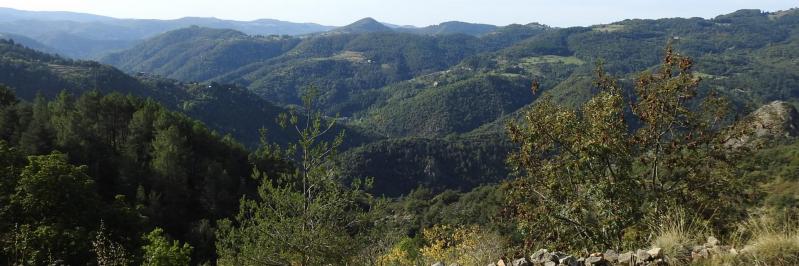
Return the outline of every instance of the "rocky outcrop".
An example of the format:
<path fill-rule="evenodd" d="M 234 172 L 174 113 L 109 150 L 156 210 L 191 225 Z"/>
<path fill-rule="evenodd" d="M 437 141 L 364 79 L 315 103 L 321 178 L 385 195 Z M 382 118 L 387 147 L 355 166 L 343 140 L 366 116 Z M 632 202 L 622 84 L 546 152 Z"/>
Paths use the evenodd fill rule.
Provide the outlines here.
<path fill-rule="evenodd" d="M 736 127 L 741 134 L 727 141 L 727 146 L 734 147 L 739 147 L 744 145 L 757 144 L 757 142 L 777 140 L 799 136 L 799 113 L 793 105 L 783 101 L 775 101 L 757 109 L 749 115 Z"/>
<path fill-rule="evenodd" d="M 494 263 L 489 264 L 489 266 L 607 266 L 644 266 L 701 264 L 719 256 L 737 256 L 741 254 L 746 254 L 746 246 L 740 251 L 731 246 L 721 245 L 719 240 L 712 236 L 702 245 L 698 245 L 685 252 L 679 252 L 679 257 L 670 257 L 662 247 L 654 247 L 632 251 L 619 252 L 612 250 L 575 256 L 567 253 L 542 249 L 536 251 L 526 257 L 511 259 L 501 259 Z M 445 264 L 440 262 L 432 266 L 442 266 Z"/>
<path fill-rule="evenodd" d="M 755 130 L 754 134 L 758 137 L 769 137 L 773 138 L 782 137 L 794 137 L 799 136 L 799 113 L 794 106 L 782 101 L 776 101 L 763 106 L 751 114 L 753 118 L 752 125 Z"/>

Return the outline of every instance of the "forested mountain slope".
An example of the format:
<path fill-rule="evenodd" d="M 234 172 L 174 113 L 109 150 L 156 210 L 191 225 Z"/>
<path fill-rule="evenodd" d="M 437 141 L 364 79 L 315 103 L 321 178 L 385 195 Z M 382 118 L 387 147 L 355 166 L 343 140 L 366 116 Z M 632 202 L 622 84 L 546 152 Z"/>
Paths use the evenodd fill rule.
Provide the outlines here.
<path fill-rule="evenodd" d="M 161 74 L 180 80 L 207 80 L 239 84 L 278 106 L 298 105 L 301 88 L 312 85 L 322 90 L 321 107 L 330 115 L 338 113 L 345 117 L 342 121 L 364 131 L 402 140 L 387 140 L 349 151 L 354 158 L 388 158 L 363 165 L 346 165 L 352 173 L 374 173 L 378 187 L 392 188 L 403 179 L 438 187 L 459 184 L 476 184 L 467 176 L 486 177 L 480 180 L 496 180 L 499 172 L 476 168 L 466 175 L 455 166 L 442 169 L 437 178 L 423 172 L 379 173 L 369 169 L 393 169 L 393 165 L 424 165 L 426 158 L 438 158 L 432 161 L 447 162 L 440 154 L 473 154 L 503 150 L 499 146 L 483 149 L 481 145 L 463 145 L 461 150 L 451 149 L 472 139 L 486 139 L 488 143 L 503 143 L 506 122 L 520 117 L 520 110 L 542 97 L 552 98 L 557 102 L 576 107 L 597 92 L 592 85 L 596 65 L 601 62 L 605 70 L 620 78 L 624 90 L 631 90 L 637 71 L 655 68 L 668 44 L 699 62 L 694 68 L 703 79 L 701 93 L 713 90 L 731 99 L 742 114 L 773 100 L 783 100 L 796 105 L 799 98 L 799 68 L 797 64 L 799 13 L 795 10 L 767 13 L 756 10 L 743 10 L 711 19 L 692 18 L 688 19 L 628 20 L 590 27 L 552 28 L 537 24 L 502 26 L 477 37 L 462 34 L 422 35 L 403 33 L 403 28 L 389 28 L 368 18 L 345 28 L 352 31 L 308 36 L 304 38 L 251 36 L 233 31 L 192 27 L 170 32 L 142 43 L 138 48 L 109 56 L 105 60 L 128 71 Z M 493 169 L 504 167 L 501 161 L 489 161 Z M 419 156 L 399 155 L 406 152 Z M 537 81 L 537 92 L 531 92 Z M 401 194 L 399 190 L 386 192 Z"/>
<path fill-rule="evenodd" d="M 1 196 L 0 225 L 4 248 L 11 245 L 6 240 L 35 239 L 39 240 L 14 244 L 20 250 L 49 250 L 41 253 L 3 253 L 3 259 L 13 260 L 24 255 L 27 263 L 41 264 L 55 256 L 67 264 L 84 264 L 94 259 L 91 242 L 96 234 L 105 233 L 113 241 L 136 256 L 142 243 L 141 235 L 156 226 L 165 229 L 170 236 L 192 243 L 196 248 L 196 259 L 207 260 L 213 253 L 213 220 L 233 215 L 241 197 L 254 192 L 255 180 L 249 178 L 254 165 L 267 172 L 275 173 L 287 166 L 287 162 L 250 155 L 246 148 L 231 137 L 224 137 L 185 115 L 172 111 L 155 101 L 117 93 L 103 94 L 93 91 L 73 95 L 65 91 L 50 101 L 40 96 L 31 103 L 15 98 L 11 91 L 1 85 L 0 92 L 0 187 Z M 32 231 L 40 232 L 34 237 L 26 234 Z M 60 239 L 53 243 L 43 239 Z"/>
<path fill-rule="evenodd" d="M 740 107 L 758 106 L 774 100 L 799 101 L 799 80 L 796 49 L 799 42 L 798 22 L 799 12 L 793 10 L 774 14 L 751 10 L 744 10 L 708 20 L 698 18 L 692 19 L 629 20 L 607 25 L 552 30 L 518 42 L 507 48 L 470 57 L 446 71 L 417 78 L 407 83 L 415 85 L 390 85 L 375 92 L 384 101 L 379 101 L 368 110 L 360 114 L 364 124 L 372 125 L 385 134 L 392 136 L 439 136 L 476 128 L 513 111 L 497 112 L 464 128 L 436 132 L 412 123 L 408 124 L 408 115 L 413 115 L 421 123 L 432 120 L 437 125 L 460 123 L 494 108 L 499 108 L 513 101 L 500 101 L 487 105 L 484 98 L 490 98 L 490 93 L 468 93 L 478 87 L 471 81 L 483 76 L 515 77 L 529 83 L 516 85 L 517 95 L 534 80 L 540 81 L 541 85 L 537 95 L 548 95 L 560 102 L 575 106 L 592 96 L 591 82 L 596 64 L 602 62 L 604 69 L 621 78 L 629 89 L 636 70 L 649 69 L 656 65 L 665 46 L 670 42 L 675 50 L 692 57 L 698 63 L 695 69 L 703 79 L 703 92 L 712 89 L 729 97 Z M 478 103 L 458 112 L 441 111 L 416 113 L 420 108 L 417 102 L 444 103 L 451 101 L 468 101 Z M 507 85 L 488 86 L 495 90 L 507 89 Z M 464 92 L 456 95 L 446 95 L 448 91 Z M 525 106 L 516 104 L 513 109 Z M 429 109 L 441 106 L 424 106 Z"/>
<path fill-rule="evenodd" d="M 284 143 L 288 140 L 284 130 L 280 129 L 275 119 L 279 114 L 288 110 L 276 106 L 253 94 L 245 88 L 215 83 L 186 83 L 149 75 L 130 76 L 110 66 L 88 61 L 75 61 L 35 51 L 9 41 L 0 40 L 0 83 L 9 86 L 19 98 L 31 101 L 39 94 L 50 100 L 63 91 L 75 95 L 93 91 L 104 93 L 114 92 L 142 97 L 151 98 L 170 109 L 183 112 L 207 124 L 213 129 L 224 134 L 231 134 L 237 139 L 250 146 L 257 144 L 259 140 L 259 131 L 262 127 L 268 130 L 270 141 Z M 350 130 L 352 144 L 367 139 L 356 131 Z"/>
<path fill-rule="evenodd" d="M 595 65 L 601 61 L 604 69 L 621 78 L 623 86 L 630 88 L 635 71 L 655 67 L 666 44 L 699 62 L 695 68 L 704 80 L 702 91 L 714 90 L 732 99 L 742 111 L 777 99 L 796 104 L 799 79 L 797 62 L 797 10 L 769 13 L 752 10 L 743 10 L 711 19 L 627 20 L 606 25 L 558 29 L 535 24 L 500 27 L 478 37 L 460 34 L 421 35 L 398 32 L 368 18 L 343 28 L 351 31 L 308 36 L 303 38 L 251 36 L 238 31 L 193 27 L 172 31 L 151 39 L 128 51 L 108 56 L 104 60 L 131 72 L 145 72 L 137 79 L 121 75 L 71 75 L 75 80 L 68 88 L 83 84 L 132 84 L 119 87 L 123 92 L 135 87 L 138 95 L 156 97 L 205 121 L 214 128 L 233 133 L 247 143 L 255 143 L 257 128 L 271 123 L 277 109 L 266 102 L 282 106 L 297 105 L 303 88 L 315 85 L 321 92 L 321 107 L 329 114 L 342 113 L 342 121 L 356 128 L 356 139 L 362 139 L 357 132 L 365 131 L 391 138 L 411 137 L 404 145 L 411 147 L 430 146 L 416 137 L 462 141 L 458 134 L 468 134 L 462 138 L 502 138 L 505 122 L 518 116 L 518 111 L 543 96 L 574 106 L 591 97 Z M 231 93 L 223 92 L 227 86 L 205 88 L 190 81 L 233 83 L 246 88 L 254 94 L 235 88 Z M 242 113 L 259 113 L 256 126 L 245 119 L 223 119 Z M 385 141 L 352 153 L 392 150 L 376 146 L 397 144 Z M 148 77 L 160 74 L 184 82 L 177 82 Z M 62 75 L 52 78 L 53 82 L 69 83 Z M 81 69 L 57 67 L 63 73 L 75 72 Z M 151 84 L 180 88 L 155 90 Z M 97 68 L 111 73 L 117 70 L 97 64 Z M 30 98 L 35 90 L 27 89 L 20 95 Z M 121 82 L 106 82 L 107 77 L 117 77 Z M 540 85 L 534 95 L 531 90 L 537 81 Z M 422 175 L 414 175 L 413 180 L 426 180 Z M 30 86 L 38 80 L 21 85 Z M 433 145 L 439 149 L 447 145 Z"/>
<path fill-rule="evenodd" d="M 150 72 L 181 80 L 217 81 L 238 84 L 279 105 L 299 104 L 300 88 L 313 85 L 322 89 L 323 108 L 330 114 L 339 113 L 358 124 L 387 136 L 415 136 L 438 137 L 453 133 L 465 133 L 510 114 L 544 94 L 573 105 L 591 96 L 591 91 L 575 84 L 589 84 L 596 64 L 602 62 L 606 71 L 628 80 L 635 71 L 655 66 L 665 46 L 670 42 L 677 51 L 692 57 L 699 63 L 696 68 L 705 79 L 703 85 L 729 96 L 741 106 L 754 106 L 778 99 L 797 101 L 797 75 L 794 52 L 797 45 L 797 10 L 767 13 L 756 10 L 743 10 L 710 19 L 692 18 L 688 19 L 630 20 L 604 25 L 555 29 L 536 24 L 499 27 L 478 37 L 457 34 L 425 36 L 401 33 L 402 28 L 391 29 L 372 19 L 365 19 L 340 29 L 336 34 L 323 34 L 300 39 L 249 36 L 231 31 L 192 28 L 173 31 L 142 43 L 135 49 L 106 57 L 104 61 L 130 72 Z M 533 80 L 541 82 L 540 93 L 534 96 L 529 93 Z"/>
<path fill-rule="evenodd" d="M 102 61 L 119 67 L 129 72 L 145 72 L 158 74 L 181 80 L 216 81 L 239 84 L 270 100 L 283 105 L 298 104 L 300 91 L 305 86 L 314 85 L 323 90 L 323 105 L 329 113 L 341 112 L 345 117 L 372 104 L 375 99 L 363 99 L 362 92 L 449 68 L 472 55 L 501 48 L 509 45 L 515 40 L 533 36 L 548 29 L 536 25 L 526 26 L 516 25 L 496 31 L 481 38 L 460 34 L 451 34 L 432 36 L 395 32 L 375 21 L 368 19 L 343 28 L 341 32 L 313 36 L 305 38 L 286 38 L 247 36 L 240 33 L 202 28 L 192 28 L 173 31 L 149 40 L 128 51 L 105 57 Z M 372 30 L 357 30 L 365 27 Z"/>

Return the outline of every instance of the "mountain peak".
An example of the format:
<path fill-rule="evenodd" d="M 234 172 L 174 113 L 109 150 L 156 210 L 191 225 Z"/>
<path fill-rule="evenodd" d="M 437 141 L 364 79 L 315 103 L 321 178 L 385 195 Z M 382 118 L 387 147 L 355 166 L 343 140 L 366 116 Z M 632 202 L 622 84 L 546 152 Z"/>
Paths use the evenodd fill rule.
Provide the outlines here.
<path fill-rule="evenodd" d="M 392 29 L 376 20 L 370 17 L 366 17 L 346 26 L 340 27 L 333 30 L 334 32 L 343 33 L 357 33 L 380 32 L 391 32 Z"/>
<path fill-rule="evenodd" d="M 371 17 L 365 17 L 351 24 L 357 24 L 362 23 L 360 24 L 371 23 L 381 23 L 375 19 Z"/>

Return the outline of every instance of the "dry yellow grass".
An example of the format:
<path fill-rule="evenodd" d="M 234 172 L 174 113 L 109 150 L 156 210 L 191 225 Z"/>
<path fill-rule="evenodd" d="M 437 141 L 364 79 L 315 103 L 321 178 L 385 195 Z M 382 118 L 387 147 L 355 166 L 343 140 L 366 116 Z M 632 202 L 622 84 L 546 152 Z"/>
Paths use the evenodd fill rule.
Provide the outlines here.
<path fill-rule="evenodd" d="M 655 226 L 657 235 L 652 242 L 652 247 L 657 247 L 662 249 L 665 255 L 674 260 L 685 263 L 690 262 L 691 256 L 691 248 L 704 240 L 704 238 L 707 234 L 704 226 L 695 220 L 687 219 L 683 212 L 679 212 L 671 215 L 663 220 L 663 223 Z"/>

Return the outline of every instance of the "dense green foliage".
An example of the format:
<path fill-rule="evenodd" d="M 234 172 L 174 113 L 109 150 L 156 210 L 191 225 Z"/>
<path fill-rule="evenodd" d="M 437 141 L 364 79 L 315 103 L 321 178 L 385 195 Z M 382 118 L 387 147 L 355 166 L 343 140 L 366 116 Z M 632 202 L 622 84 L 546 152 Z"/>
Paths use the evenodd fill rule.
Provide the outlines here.
<path fill-rule="evenodd" d="M 17 101 L 8 89 L 2 88 L 0 140 L 4 143 L 2 160 L 4 172 L 3 187 L 2 234 L 7 237 L 32 237 L 31 246 L 21 250 L 4 249 L 4 258 L 38 262 L 60 259 L 76 265 L 90 261 L 89 249 L 91 237 L 103 221 L 115 237 L 130 251 L 136 250 L 139 234 L 152 225 L 158 225 L 171 235 L 189 242 L 203 252 L 196 259 L 209 259 L 213 252 L 213 238 L 207 239 L 202 235 L 213 235 L 213 222 L 218 218 L 231 216 L 236 210 L 241 196 L 253 191 L 255 184 L 250 178 L 252 164 L 262 165 L 264 173 L 275 173 L 281 169 L 275 159 L 250 157 L 248 151 L 229 136 L 223 137 L 182 114 L 173 112 L 153 101 L 117 94 L 102 95 L 96 92 L 88 92 L 76 98 L 65 92 L 50 102 L 39 96 L 32 104 Z M 33 239 L 51 239 L 62 238 L 64 245 L 84 245 L 80 246 L 47 246 Z M 22 155 L 34 155 L 25 164 Z"/>
<path fill-rule="evenodd" d="M 32 156 L 17 177 L 13 175 L 14 165 L 5 165 L 12 168 L 3 189 L 11 194 L 3 203 L 4 207 L 0 216 L 3 221 L 2 228 L 2 238 L 3 260 L 7 262 L 37 265 L 53 263 L 57 261 L 72 264 L 83 263 L 90 252 L 90 236 L 99 225 L 99 221 L 104 219 L 119 229 L 129 229 L 136 224 L 138 218 L 125 208 L 110 202 L 102 202 L 96 191 L 94 180 L 87 175 L 87 167 L 77 167 L 69 164 L 65 155 L 54 153 L 50 155 Z M 5 156 L 12 156 L 15 151 L 10 149 L 4 141 L 0 141 Z M 128 235 L 137 233 L 134 231 L 122 232 Z"/>
<path fill-rule="evenodd" d="M 377 142 L 349 150 L 338 159 L 346 176 L 361 177 L 375 177 L 373 191 L 375 193 L 394 197 L 406 194 L 420 186 L 442 191 L 448 189 L 455 189 L 461 191 L 469 191 L 473 188 L 483 184 L 496 183 L 507 178 L 508 172 L 503 165 L 510 148 L 509 143 L 498 143 L 492 139 L 431 139 L 412 138 L 408 139 L 394 139 Z"/>

